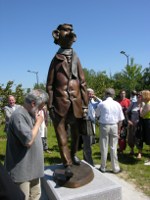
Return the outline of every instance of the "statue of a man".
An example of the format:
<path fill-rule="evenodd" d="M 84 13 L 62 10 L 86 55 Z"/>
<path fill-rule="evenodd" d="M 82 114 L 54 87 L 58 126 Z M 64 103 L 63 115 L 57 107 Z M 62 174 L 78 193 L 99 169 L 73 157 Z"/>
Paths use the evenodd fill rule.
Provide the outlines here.
<path fill-rule="evenodd" d="M 87 90 L 84 74 L 79 59 L 74 51 L 71 47 L 76 40 L 76 35 L 73 31 L 73 26 L 70 24 L 61 24 L 52 33 L 54 39 L 54 43 L 59 45 L 61 47 L 56 54 L 51 62 L 50 67 L 48 73 L 47 80 L 46 89 L 49 95 L 49 100 L 48 105 L 51 119 L 52 119 L 58 142 L 61 158 L 65 168 L 65 175 L 68 177 L 72 177 L 73 173 L 71 169 L 72 165 L 80 165 L 80 161 L 76 154 L 78 148 L 79 130 L 80 121 L 86 114 L 88 105 Z M 71 134 L 71 151 L 68 145 L 68 138 L 67 127 L 69 123 Z"/>

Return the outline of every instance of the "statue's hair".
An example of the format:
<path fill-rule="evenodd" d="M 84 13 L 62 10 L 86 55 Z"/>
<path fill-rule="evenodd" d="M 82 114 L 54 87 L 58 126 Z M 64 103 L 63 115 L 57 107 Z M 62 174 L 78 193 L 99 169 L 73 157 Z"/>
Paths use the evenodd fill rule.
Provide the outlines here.
<path fill-rule="evenodd" d="M 57 28 L 57 30 L 61 30 L 61 28 L 65 25 L 67 25 L 73 28 L 73 25 L 71 24 L 63 23 L 65 24 L 60 24 Z"/>

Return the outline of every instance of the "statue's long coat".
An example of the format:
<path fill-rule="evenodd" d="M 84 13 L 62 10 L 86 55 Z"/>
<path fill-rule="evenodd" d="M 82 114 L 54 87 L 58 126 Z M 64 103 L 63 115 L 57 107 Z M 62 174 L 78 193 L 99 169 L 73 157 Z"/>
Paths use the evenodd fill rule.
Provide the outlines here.
<path fill-rule="evenodd" d="M 51 63 L 50 66 L 47 78 L 47 82 L 46 89 L 49 95 L 49 99 L 48 106 L 50 108 L 54 106 L 55 112 L 56 112 L 62 117 L 66 115 L 69 109 L 71 104 L 73 109 L 74 115 L 77 118 L 82 118 L 83 116 L 83 108 L 87 108 L 88 102 L 87 93 L 87 89 L 83 70 L 82 69 L 79 59 L 75 53 L 74 51 L 71 64 L 68 64 L 67 60 L 65 56 L 61 54 L 56 54 Z"/>

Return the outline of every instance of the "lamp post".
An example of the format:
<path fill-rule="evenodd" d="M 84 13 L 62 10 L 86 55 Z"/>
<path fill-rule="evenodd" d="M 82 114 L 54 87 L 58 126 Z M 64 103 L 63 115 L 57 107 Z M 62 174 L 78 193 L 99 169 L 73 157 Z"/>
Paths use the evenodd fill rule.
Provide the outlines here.
<path fill-rule="evenodd" d="M 33 73 L 36 75 L 37 87 L 39 84 L 38 72 L 29 70 L 26 72 Z"/>
<path fill-rule="evenodd" d="M 127 67 L 129 64 L 129 55 L 126 54 L 126 52 L 122 51 L 120 53 L 126 56 L 127 60 Z"/>

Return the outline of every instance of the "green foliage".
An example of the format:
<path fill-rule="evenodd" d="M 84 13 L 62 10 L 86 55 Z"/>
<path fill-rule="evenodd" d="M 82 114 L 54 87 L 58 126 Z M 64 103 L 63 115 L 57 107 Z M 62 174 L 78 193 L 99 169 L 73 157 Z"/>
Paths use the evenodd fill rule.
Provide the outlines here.
<path fill-rule="evenodd" d="M 138 86 L 138 82 L 140 81 L 142 77 L 142 73 L 141 72 L 142 66 L 135 64 L 134 65 L 134 60 L 135 59 L 131 58 L 131 64 L 126 66 L 122 73 L 122 82 L 125 88 L 125 86 L 128 86 L 128 90 L 131 92 L 133 90 L 137 90 Z"/>
<path fill-rule="evenodd" d="M 41 89 L 46 90 L 45 84 L 43 83 L 41 83 L 37 84 L 37 82 L 34 86 L 34 89 Z"/>
<path fill-rule="evenodd" d="M 135 90 L 140 91 L 145 88 L 141 81 L 142 79 L 142 66 L 140 65 L 134 64 L 134 60 L 135 59 L 131 58 L 130 65 L 127 65 L 122 72 L 121 72 L 114 74 L 113 78 L 114 82 L 114 88 L 118 91 L 115 93 L 117 93 L 122 89 L 126 90 L 128 97 L 129 97 L 132 90 Z"/>
<path fill-rule="evenodd" d="M 96 95 L 101 98 L 103 97 L 103 94 L 106 88 L 109 87 L 113 87 L 113 83 L 111 79 L 107 78 L 109 77 L 107 76 L 105 71 L 99 72 L 97 73 L 93 71 L 95 70 L 91 70 L 83 69 L 85 74 L 85 78 L 87 83 L 87 87 L 90 88 L 94 89 Z"/>
<path fill-rule="evenodd" d="M 130 64 L 131 65 L 126 65 L 124 69 L 120 72 L 116 73 L 112 76 L 109 77 L 106 73 L 106 71 L 98 72 L 97 73 L 93 70 L 89 70 L 85 68 L 83 69 L 84 71 L 87 84 L 87 86 L 93 89 L 98 97 L 103 98 L 104 93 L 105 89 L 109 87 L 113 87 L 114 88 L 116 92 L 116 96 L 118 95 L 121 89 L 122 89 L 126 90 L 127 94 L 127 95 L 129 98 L 132 90 L 140 91 L 144 89 L 149 89 L 150 87 L 150 66 L 149 68 L 145 68 L 142 72 L 142 66 L 134 63 L 134 59 L 132 58 L 131 57 Z"/>

